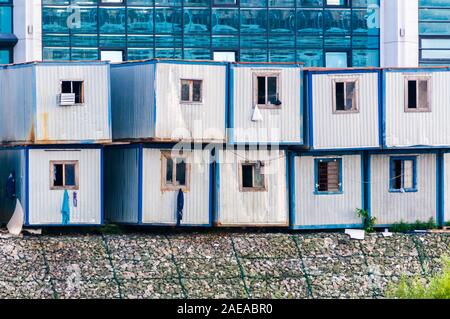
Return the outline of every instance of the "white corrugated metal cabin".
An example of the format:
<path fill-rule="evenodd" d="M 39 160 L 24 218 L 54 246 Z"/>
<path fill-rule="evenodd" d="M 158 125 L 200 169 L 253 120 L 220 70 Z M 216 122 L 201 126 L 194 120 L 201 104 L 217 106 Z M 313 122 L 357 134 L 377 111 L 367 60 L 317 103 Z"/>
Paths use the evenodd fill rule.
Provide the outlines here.
<path fill-rule="evenodd" d="M 113 64 L 111 68 L 112 86 L 113 140 L 144 140 L 173 142 L 181 140 L 199 142 L 226 142 L 226 133 L 227 85 L 227 64 L 223 62 L 203 61 L 158 60 Z"/>
<path fill-rule="evenodd" d="M 434 147 L 450 147 L 450 127 L 447 122 L 450 117 L 450 69 L 445 67 L 427 67 L 410 69 L 383 69 L 383 88 L 384 104 L 383 108 L 385 137 L 384 143 L 386 148 Z"/>
<path fill-rule="evenodd" d="M 2 121 L 0 128 L 0 143 L 19 144 L 102 143 L 110 142 L 112 138 L 111 131 L 110 90 L 110 66 L 108 62 L 34 62 L 0 67 L 0 117 Z"/>
<path fill-rule="evenodd" d="M 417 221 L 425 222 L 431 219 L 438 223 L 439 217 L 438 184 L 439 174 L 438 154 L 432 150 L 412 150 L 408 151 L 375 152 L 369 155 L 368 165 L 369 177 L 368 191 L 369 203 L 369 211 L 372 216 L 377 218 L 376 223 L 377 227 L 389 226 L 398 222 L 413 223 Z"/>
<path fill-rule="evenodd" d="M 439 190 L 440 190 L 441 200 L 440 204 L 441 206 L 441 223 L 442 225 L 446 224 L 450 226 L 450 219 L 450 151 L 443 151 L 442 157 L 441 164 L 439 168 L 441 171 L 441 183 Z"/>
<path fill-rule="evenodd" d="M 303 121 L 303 75 L 302 66 L 297 64 L 253 63 L 231 63 L 230 68 L 230 98 L 228 143 L 238 145 L 249 144 L 260 144 L 303 145 L 304 126 Z"/>
<path fill-rule="evenodd" d="M 211 151 L 206 149 L 174 149 L 169 145 L 129 144 L 131 145 L 115 145 L 105 149 L 105 211 L 108 221 L 116 223 L 138 225 L 175 226 L 179 220 L 179 226 L 211 226 L 213 206 L 212 197 L 214 175 L 211 160 Z M 182 218 L 178 219 L 178 198 L 180 189 L 183 193 Z"/>
<path fill-rule="evenodd" d="M 331 153 L 291 153 L 290 158 L 290 173 L 291 229 L 329 229 L 362 227 L 362 220 L 357 215 L 356 210 L 364 207 L 364 163 L 362 154 L 355 152 L 335 152 Z"/>
<path fill-rule="evenodd" d="M 215 221 L 216 226 L 236 227 L 244 226 L 253 227 L 287 227 L 289 223 L 288 182 L 288 161 L 286 152 L 282 150 L 249 150 L 228 148 L 217 152 L 216 160 L 217 164 L 215 184 L 216 188 Z"/>
<path fill-rule="evenodd" d="M 0 181 L 0 210 L 1 222 L 6 223 L 11 217 L 16 206 L 16 199 L 19 200 L 24 212 L 24 226 L 93 226 L 103 224 L 103 187 L 102 146 L 73 146 L 43 146 L 9 147 L 0 149 Z M 63 206 L 68 209 L 63 214 Z M 64 196 L 67 191 L 68 197 Z M 11 176 L 15 182 L 11 181 Z"/>
<path fill-rule="evenodd" d="M 307 80 L 308 120 L 308 144 L 312 150 L 352 150 L 375 149 L 381 147 L 380 121 L 381 99 L 379 94 L 381 89 L 380 71 L 376 69 L 305 69 L 305 76 Z"/>

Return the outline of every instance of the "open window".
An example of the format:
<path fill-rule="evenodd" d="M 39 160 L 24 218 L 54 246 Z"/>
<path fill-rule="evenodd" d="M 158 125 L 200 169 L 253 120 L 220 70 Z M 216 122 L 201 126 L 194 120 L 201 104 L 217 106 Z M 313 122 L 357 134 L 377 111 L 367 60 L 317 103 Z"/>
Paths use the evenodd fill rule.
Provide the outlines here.
<path fill-rule="evenodd" d="M 202 101 L 202 88 L 203 82 L 202 80 L 198 80 L 182 79 L 181 82 L 181 95 L 180 93 L 182 103 L 201 103 Z"/>
<path fill-rule="evenodd" d="M 241 163 L 239 167 L 240 188 L 241 192 L 252 191 L 266 191 L 266 185 L 265 176 L 263 171 L 264 167 L 264 162 L 260 161 L 247 161 Z"/>
<path fill-rule="evenodd" d="M 79 161 L 50 161 L 50 190 L 79 190 Z"/>
<path fill-rule="evenodd" d="M 417 192 L 416 183 L 416 157 L 391 157 L 390 162 L 390 192 Z"/>
<path fill-rule="evenodd" d="M 431 84 L 430 77 L 406 77 L 405 82 L 405 112 L 430 112 L 431 110 L 430 95 L 431 97 Z"/>
<path fill-rule="evenodd" d="M 280 73 L 256 73 L 253 80 L 254 82 L 254 105 L 256 105 L 260 108 L 280 108 L 282 103 L 280 99 L 281 92 L 280 91 Z"/>
<path fill-rule="evenodd" d="M 358 80 L 333 80 L 333 113 L 354 113 L 359 111 L 358 106 Z"/>
<path fill-rule="evenodd" d="M 65 106 L 67 105 L 82 104 L 84 103 L 84 81 L 61 81 L 61 86 L 60 105 Z"/>
<path fill-rule="evenodd" d="M 342 160 L 338 158 L 327 158 L 323 159 L 315 159 L 315 194 L 338 194 L 342 193 Z"/>
<path fill-rule="evenodd" d="M 162 164 L 162 182 L 161 189 L 164 191 L 176 191 L 181 189 L 183 191 L 189 191 L 190 171 L 190 164 L 189 164 L 186 156 L 182 155 L 173 156 L 170 151 L 166 152 L 162 152 L 161 162 Z"/>

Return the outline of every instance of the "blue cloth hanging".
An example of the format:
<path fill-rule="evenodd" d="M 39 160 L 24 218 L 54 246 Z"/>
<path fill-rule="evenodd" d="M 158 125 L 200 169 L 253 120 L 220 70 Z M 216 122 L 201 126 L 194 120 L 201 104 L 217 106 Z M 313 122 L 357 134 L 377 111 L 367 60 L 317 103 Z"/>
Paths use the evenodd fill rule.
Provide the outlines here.
<path fill-rule="evenodd" d="M 179 226 L 181 221 L 183 218 L 184 200 L 184 194 L 182 190 L 180 189 L 178 193 L 177 200 L 177 226 Z"/>
<path fill-rule="evenodd" d="M 69 199 L 70 201 L 69 195 L 67 190 L 64 191 L 64 195 L 61 212 L 62 214 L 62 224 L 65 225 L 69 224 L 70 220 L 70 208 Z"/>

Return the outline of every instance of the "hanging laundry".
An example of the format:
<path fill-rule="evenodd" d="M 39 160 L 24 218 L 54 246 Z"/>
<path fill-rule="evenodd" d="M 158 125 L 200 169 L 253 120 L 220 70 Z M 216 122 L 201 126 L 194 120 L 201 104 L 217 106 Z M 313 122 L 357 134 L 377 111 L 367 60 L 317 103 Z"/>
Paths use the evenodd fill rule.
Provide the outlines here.
<path fill-rule="evenodd" d="M 77 201 L 78 203 L 77 196 L 77 192 L 73 192 L 73 207 L 77 207 Z"/>
<path fill-rule="evenodd" d="M 15 176 L 15 172 L 13 171 L 9 176 L 7 180 L 6 190 L 7 192 L 7 197 L 11 199 L 16 198 L 16 193 Z"/>
<path fill-rule="evenodd" d="M 182 190 L 180 189 L 178 193 L 177 200 L 177 226 L 179 226 L 181 221 L 183 218 L 184 200 L 184 194 Z"/>
<path fill-rule="evenodd" d="M 62 214 L 62 224 L 65 225 L 69 224 L 70 220 L 70 208 L 69 199 L 70 201 L 69 195 L 67 190 L 64 191 L 64 195 L 61 212 Z"/>
<path fill-rule="evenodd" d="M 254 122 L 262 121 L 263 119 L 262 115 L 260 111 L 260 110 L 257 105 L 256 105 L 253 112 L 252 119 L 250 119 Z"/>

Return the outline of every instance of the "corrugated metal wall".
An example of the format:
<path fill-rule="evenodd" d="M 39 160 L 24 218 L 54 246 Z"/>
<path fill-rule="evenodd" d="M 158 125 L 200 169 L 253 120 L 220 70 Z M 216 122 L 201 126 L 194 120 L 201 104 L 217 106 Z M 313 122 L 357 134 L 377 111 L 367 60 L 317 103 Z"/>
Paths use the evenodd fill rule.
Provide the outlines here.
<path fill-rule="evenodd" d="M 101 221 L 101 149 L 48 149 L 31 149 L 29 152 L 29 223 L 33 225 L 50 224 L 62 224 L 62 218 L 61 210 L 62 206 L 64 190 L 50 190 L 50 160 L 79 160 L 79 190 L 75 191 L 69 190 L 70 202 L 70 224 L 99 224 Z M 73 204 L 73 193 L 77 192 L 77 208 Z"/>
<path fill-rule="evenodd" d="M 26 200 L 25 199 L 26 195 L 25 188 L 25 151 L 22 149 L 0 149 L 0 223 L 7 223 L 14 212 L 16 205 L 16 199 L 7 198 L 7 192 L 6 187 L 8 178 L 11 173 L 15 172 L 16 188 L 16 192 L 17 198 L 25 211 Z"/>
<path fill-rule="evenodd" d="M 300 68 L 288 67 L 260 67 L 242 66 L 240 67 L 233 67 L 233 86 L 229 89 L 234 90 L 233 95 L 233 104 L 234 136 L 233 141 L 238 143 L 249 142 L 265 142 L 298 143 L 303 142 L 301 138 L 303 127 L 303 120 L 300 110 L 302 91 L 302 72 Z M 256 72 L 280 72 L 281 87 L 280 98 L 282 104 L 280 109 L 260 109 L 263 120 L 258 122 L 252 122 L 252 117 L 254 109 L 253 84 L 253 74 Z"/>
<path fill-rule="evenodd" d="M 106 141 L 111 140 L 111 136 L 109 96 L 109 64 L 60 64 L 56 65 L 46 64 L 36 64 L 37 115 L 36 142 L 41 143 L 48 143 L 52 141 L 83 141 L 87 140 Z M 84 95 L 85 103 L 81 105 L 66 106 L 60 107 L 58 101 L 58 96 L 61 91 L 61 80 L 84 80 Z"/>
<path fill-rule="evenodd" d="M 369 73 L 327 74 L 313 74 L 312 87 L 312 96 L 313 118 L 313 145 L 314 149 L 336 149 L 359 148 L 371 148 L 380 146 L 379 139 L 379 117 L 378 110 L 379 106 L 378 87 L 378 72 L 372 72 Z M 359 110 L 357 113 L 337 114 L 333 113 L 333 81 L 339 79 L 354 79 L 358 81 L 359 88 L 358 101 Z"/>
<path fill-rule="evenodd" d="M 362 182 L 363 178 L 362 174 L 361 159 L 361 155 L 328 155 L 319 157 L 311 156 L 296 156 L 294 161 L 295 179 L 295 192 L 294 196 L 295 206 L 295 222 L 293 226 L 323 226 L 338 225 L 361 224 L 361 218 L 357 218 L 356 209 L 363 207 L 362 188 Z M 326 158 L 340 158 L 342 161 L 342 194 L 318 195 L 314 194 L 315 186 L 315 159 L 323 159 Z"/>
<path fill-rule="evenodd" d="M 286 166 L 287 160 L 285 151 L 229 150 L 224 150 L 219 152 L 219 184 L 217 222 L 218 226 L 288 226 L 288 220 L 289 210 L 288 206 Z M 259 160 L 265 162 L 264 170 L 266 175 L 266 191 L 244 192 L 240 192 L 239 165 L 247 160 L 254 161 Z"/>
<path fill-rule="evenodd" d="M 156 138 L 165 140 L 169 139 L 176 140 L 182 139 L 207 140 L 218 142 L 225 142 L 226 85 L 227 80 L 226 73 L 227 65 L 193 64 L 158 63 L 157 68 L 156 105 L 157 109 Z M 194 79 L 203 80 L 202 97 L 202 103 L 180 103 L 181 98 L 180 79 Z"/>
<path fill-rule="evenodd" d="M 444 153 L 443 156 L 443 165 L 444 173 L 443 171 L 444 181 L 443 179 L 444 194 L 443 198 L 444 204 L 444 222 L 450 222 L 450 153 Z"/>
<path fill-rule="evenodd" d="M 138 223 L 138 197 L 139 157 L 139 150 L 137 146 L 132 148 L 107 148 L 104 152 L 104 164 L 105 210 L 105 216 L 108 221 L 122 223 Z"/>
<path fill-rule="evenodd" d="M 171 225 L 176 224 L 177 191 L 161 191 L 161 150 L 157 149 L 144 148 L 143 153 L 143 168 L 142 223 L 153 224 L 166 224 Z M 195 150 L 193 151 L 188 151 L 191 161 L 191 170 L 190 187 L 189 191 L 184 193 L 184 207 L 182 225 L 206 225 L 210 223 L 210 151 L 206 150 Z"/>
<path fill-rule="evenodd" d="M 2 122 L 0 126 L 0 138 L 1 142 L 9 142 L 13 141 L 22 142 L 30 141 L 34 136 L 34 120 L 33 116 L 34 112 L 33 87 L 33 65 L 5 68 L 0 68 L 0 118 Z"/>
<path fill-rule="evenodd" d="M 417 220 L 423 221 L 427 221 L 431 218 L 436 219 L 437 204 L 436 201 L 436 154 L 418 154 L 414 155 L 406 154 L 405 156 L 417 156 L 417 192 L 395 193 L 389 192 L 390 186 L 390 156 L 401 156 L 403 155 L 389 155 L 370 155 L 370 204 L 372 216 L 377 217 L 377 223 L 382 225 L 396 223 L 401 221 L 413 223 Z"/>
<path fill-rule="evenodd" d="M 435 146 L 450 146 L 450 125 L 447 124 L 450 117 L 450 107 L 447 105 L 450 100 L 450 71 L 420 72 L 420 69 L 413 72 L 393 72 L 385 71 L 385 107 L 386 145 L 390 147 L 401 147 L 422 145 Z M 422 75 L 431 77 L 431 112 L 405 112 L 405 76 L 420 76 Z"/>
<path fill-rule="evenodd" d="M 140 64 L 111 65 L 111 94 L 113 118 L 112 116 L 113 139 L 148 138 L 154 136 L 154 100 L 155 90 L 154 86 L 155 68 L 155 63 L 138 63 Z"/>

